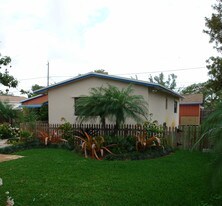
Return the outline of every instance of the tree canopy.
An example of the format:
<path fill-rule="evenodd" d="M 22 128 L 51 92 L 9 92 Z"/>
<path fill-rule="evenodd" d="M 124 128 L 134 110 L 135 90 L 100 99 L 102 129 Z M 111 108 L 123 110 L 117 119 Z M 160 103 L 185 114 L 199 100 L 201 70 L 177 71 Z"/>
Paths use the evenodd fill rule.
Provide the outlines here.
<path fill-rule="evenodd" d="M 8 92 L 8 88 L 14 88 L 18 85 L 18 81 L 11 75 L 10 75 L 8 71 L 8 67 L 11 62 L 11 58 L 7 56 L 2 56 L 0 53 L 0 70 L 4 68 L 4 71 L 2 72 L 0 71 L 0 83 L 3 86 L 8 87 L 5 91 L 4 93 L 1 88 L 0 93 L 3 94 L 7 94 Z"/>
<path fill-rule="evenodd" d="M 134 91 L 131 84 L 127 88 L 120 89 L 112 85 L 108 85 L 107 87 L 92 88 L 90 92 L 89 96 L 81 96 L 76 102 L 75 108 L 79 116 L 77 117 L 82 121 L 90 119 L 94 119 L 99 116 L 101 121 L 104 126 L 106 117 L 111 120 L 115 120 L 117 129 L 122 123 L 124 123 L 127 118 L 131 118 L 135 120 L 135 121 L 139 121 L 143 119 L 148 113 L 147 108 L 147 104 L 143 97 L 144 96 L 132 94 Z"/>
<path fill-rule="evenodd" d="M 219 91 L 216 95 L 212 88 L 207 85 L 210 83 L 206 82 L 202 82 L 204 83 L 195 83 L 188 86 L 181 90 L 180 93 L 181 95 L 186 94 L 199 94 L 199 93 L 203 94 L 204 101 L 203 99 L 204 104 L 204 108 L 206 109 L 210 109 L 215 108 L 219 101 L 220 101 L 219 96 L 220 98 L 221 94 L 219 94 Z"/>
<path fill-rule="evenodd" d="M 215 13 L 212 13 L 211 17 L 207 18 L 206 16 L 205 20 L 205 24 L 207 28 L 207 29 L 203 31 L 210 36 L 210 43 L 214 43 L 214 48 L 218 51 L 219 55 L 220 56 L 214 57 L 210 57 L 207 61 L 208 74 L 210 78 L 206 87 L 211 88 L 214 93 L 216 99 L 219 99 L 219 103 L 221 98 L 222 82 L 222 55 L 221 57 L 222 51 L 222 0 L 217 0 L 216 4 L 212 5 L 214 12 Z"/>
<path fill-rule="evenodd" d="M 174 74 L 172 74 L 168 75 L 167 79 L 165 79 L 165 77 L 163 73 L 162 72 L 157 76 L 152 77 L 150 74 L 149 81 L 153 83 L 157 83 L 166 87 L 172 90 L 175 90 L 176 86 L 176 82 L 177 76 Z"/>
<path fill-rule="evenodd" d="M 22 94 L 26 94 L 29 98 L 37 95 L 33 93 L 35 92 L 33 91 L 40 89 L 44 87 L 37 84 L 34 85 L 32 85 L 31 90 L 26 90 L 28 91 L 21 89 L 20 92 Z"/>
<path fill-rule="evenodd" d="M 96 73 L 107 74 L 108 76 L 108 72 L 107 72 L 103 69 L 98 69 L 93 71 Z"/>

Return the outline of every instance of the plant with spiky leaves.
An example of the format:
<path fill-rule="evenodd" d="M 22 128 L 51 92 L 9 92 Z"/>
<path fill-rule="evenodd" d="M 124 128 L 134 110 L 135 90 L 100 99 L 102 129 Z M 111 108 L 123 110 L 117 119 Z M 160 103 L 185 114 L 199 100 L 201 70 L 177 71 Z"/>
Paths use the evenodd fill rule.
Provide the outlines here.
<path fill-rule="evenodd" d="M 85 158 L 88 158 L 89 156 L 93 159 L 95 159 L 100 160 L 104 158 L 105 152 L 105 151 L 111 154 L 113 154 L 109 149 L 109 147 L 115 146 L 116 144 L 107 145 L 105 146 L 104 144 L 105 142 L 103 137 L 102 136 L 98 136 L 94 137 L 87 133 L 86 131 L 81 130 L 79 131 L 75 131 L 75 133 L 74 137 L 80 140 L 80 145 L 84 154 Z"/>
<path fill-rule="evenodd" d="M 196 143 L 193 148 L 193 149 L 202 141 L 206 138 L 208 138 L 212 144 L 213 145 L 213 149 L 215 156 L 214 162 L 212 164 L 212 176 L 211 181 L 212 179 L 212 185 L 214 189 L 218 189 L 219 188 L 222 192 L 222 104 L 219 104 L 214 112 L 210 114 L 206 120 L 204 122 L 202 126 L 202 135 L 198 141 Z"/>

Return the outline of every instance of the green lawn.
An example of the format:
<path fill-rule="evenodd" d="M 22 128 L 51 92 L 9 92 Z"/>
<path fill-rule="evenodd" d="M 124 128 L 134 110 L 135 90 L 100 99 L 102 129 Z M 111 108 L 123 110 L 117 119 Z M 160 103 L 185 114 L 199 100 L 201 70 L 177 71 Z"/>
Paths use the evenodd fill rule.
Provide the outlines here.
<path fill-rule="evenodd" d="M 200 205 L 202 200 L 206 201 L 209 196 L 209 190 L 206 183 L 208 166 L 210 158 L 209 154 L 196 153 L 192 153 L 185 151 L 179 151 L 168 156 L 157 159 L 134 161 L 100 161 L 85 159 L 70 151 L 58 149 L 34 149 L 21 152 L 17 154 L 26 156 L 24 158 L 7 162 L 0 163 L 0 176 L 3 180 L 4 185 L 0 187 L 0 205 L 6 205 L 2 203 L 6 198 L 5 192 L 8 191 L 15 201 L 15 205 L 28 206 L 34 205 L 49 206 L 98 205 L 140 205 L 171 205 Z"/>

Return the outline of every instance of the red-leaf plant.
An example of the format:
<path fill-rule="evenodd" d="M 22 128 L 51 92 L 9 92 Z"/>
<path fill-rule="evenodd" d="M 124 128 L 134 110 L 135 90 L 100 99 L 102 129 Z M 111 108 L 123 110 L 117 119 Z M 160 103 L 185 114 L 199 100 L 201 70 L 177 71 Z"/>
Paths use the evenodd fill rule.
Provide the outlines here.
<path fill-rule="evenodd" d="M 112 146 L 114 146 L 117 144 L 113 144 L 105 146 L 104 145 L 105 142 L 103 137 L 102 136 L 98 136 L 94 137 L 82 130 L 80 131 L 76 131 L 74 137 L 80 140 L 81 140 L 80 145 L 84 154 L 84 155 L 86 159 L 89 155 L 92 159 L 102 160 L 105 154 L 104 153 L 105 151 L 109 153 L 114 155 L 108 148 Z"/>
<path fill-rule="evenodd" d="M 140 134 L 142 133 L 138 133 L 136 136 L 136 147 L 137 151 L 144 150 L 147 148 L 152 147 L 159 147 L 163 148 L 163 145 L 162 147 L 161 142 L 159 138 L 155 136 L 154 136 L 147 138 L 147 134 L 146 133 Z"/>
<path fill-rule="evenodd" d="M 48 145 L 48 143 L 52 143 L 57 144 L 63 142 L 67 143 L 66 142 L 68 141 L 60 137 L 61 136 L 57 133 L 59 132 L 54 131 L 50 133 L 45 131 L 39 131 L 39 137 L 40 141 L 46 145 Z"/>

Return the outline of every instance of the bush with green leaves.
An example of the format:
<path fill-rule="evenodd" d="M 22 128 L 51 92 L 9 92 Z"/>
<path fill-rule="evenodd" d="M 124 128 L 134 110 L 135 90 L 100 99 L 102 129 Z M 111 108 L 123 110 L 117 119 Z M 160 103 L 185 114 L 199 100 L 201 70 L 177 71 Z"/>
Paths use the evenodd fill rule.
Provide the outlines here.
<path fill-rule="evenodd" d="M 162 125 L 159 125 L 157 121 L 147 121 L 145 122 L 144 122 L 143 126 L 147 133 L 148 137 L 150 137 L 158 134 L 162 134 L 164 131 L 164 129 Z"/>
<path fill-rule="evenodd" d="M 132 136 L 126 136 L 128 137 L 120 136 L 105 136 L 104 139 L 105 139 L 105 143 L 108 145 L 112 144 L 116 144 L 118 145 L 111 150 L 115 153 L 126 153 L 136 151 L 136 146 L 135 148 L 136 142 L 136 138 Z"/>
<path fill-rule="evenodd" d="M 161 148 L 154 147 L 150 148 L 141 152 L 142 151 L 134 151 L 126 153 L 121 153 L 113 155 L 114 154 L 108 154 L 105 158 L 105 160 L 140 160 L 151 159 L 161 157 L 169 154 L 174 151 L 173 150 L 171 147 L 167 147 L 163 149 Z"/>
<path fill-rule="evenodd" d="M 26 130 L 22 130 L 21 132 L 20 130 L 20 140 L 23 142 L 29 142 L 33 140 L 34 139 L 33 135 L 34 134 Z"/>
<path fill-rule="evenodd" d="M 73 131 L 72 124 L 68 122 L 67 122 L 65 118 L 61 118 L 61 121 L 65 122 L 59 126 L 59 130 L 61 130 L 62 134 L 62 138 L 68 140 L 73 137 Z"/>
<path fill-rule="evenodd" d="M 13 127 L 9 124 L 7 123 L 2 123 L 4 124 L 0 124 L 0 139 L 6 139 L 15 138 L 19 138 L 20 132 L 19 128 Z"/>

